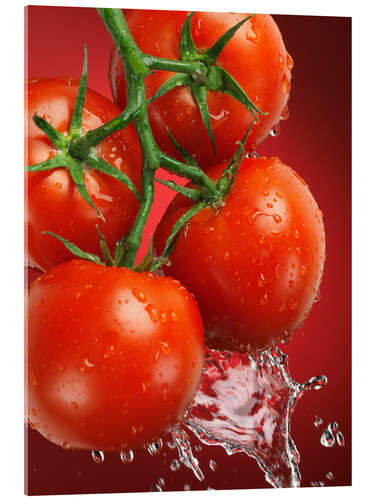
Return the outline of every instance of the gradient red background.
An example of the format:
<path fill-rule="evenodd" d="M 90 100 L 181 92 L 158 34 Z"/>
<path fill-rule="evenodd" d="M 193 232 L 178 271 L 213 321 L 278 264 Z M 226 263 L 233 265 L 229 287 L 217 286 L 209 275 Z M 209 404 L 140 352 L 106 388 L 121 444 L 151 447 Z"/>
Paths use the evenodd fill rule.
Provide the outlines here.
<path fill-rule="evenodd" d="M 326 486 L 351 485 L 351 18 L 276 15 L 275 19 L 282 33 L 286 47 L 295 61 L 290 102 L 290 119 L 281 123 L 281 136 L 267 139 L 257 150 L 260 154 L 279 157 L 283 162 L 292 166 L 308 183 L 324 215 L 327 238 L 327 259 L 320 300 L 301 329 L 283 350 L 289 355 L 291 377 L 300 382 L 322 373 L 328 377 L 328 384 L 323 390 L 308 392 L 298 404 L 292 419 L 292 436 L 301 455 L 302 486 L 310 486 L 311 481 L 324 481 Z M 269 487 L 254 460 L 242 455 L 228 456 L 220 447 L 205 447 L 196 454 L 206 478 L 201 484 L 185 466 L 172 474 L 168 465 L 177 453 L 165 446 L 161 457 L 155 458 L 144 452 L 136 452 L 134 462 L 129 465 L 122 464 L 118 455 L 107 453 L 103 464 L 95 464 L 87 452 L 65 451 L 48 442 L 35 431 L 26 430 L 28 462 L 25 469 L 28 475 L 28 494 L 88 493 L 146 491 L 162 476 L 166 482 L 165 490 L 182 490 L 186 484 L 192 489 L 264 488 Z M 27 58 L 26 77 L 80 76 L 83 56 L 83 44 L 87 42 L 89 59 L 88 86 L 111 99 L 107 74 L 111 40 L 94 8 L 28 7 L 26 11 L 26 36 Z M 320 443 L 320 435 L 324 425 L 336 420 L 345 437 L 345 447 L 324 448 Z M 158 191 L 148 230 L 153 230 L 172 196 L 163 186 L 157 186 Z M 317 430 L 313 424 L 316 416 L 324 418 L 324 424 Z M 218 462 L 217 472 L 212 472 L 209 467 L 210 458 Z M 331 482 L 325 478 L 330 471 L 336 477 Z"/>

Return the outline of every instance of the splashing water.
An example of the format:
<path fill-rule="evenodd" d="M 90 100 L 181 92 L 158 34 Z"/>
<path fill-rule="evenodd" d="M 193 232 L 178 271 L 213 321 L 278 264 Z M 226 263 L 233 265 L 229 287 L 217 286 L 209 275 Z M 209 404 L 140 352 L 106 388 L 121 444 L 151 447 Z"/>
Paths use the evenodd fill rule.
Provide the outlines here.
<path fill-rule="evenodd" d="M 298 466 L 299 462 L 299 454 L 290 434 L 290 419 L 297 402 L 307 390 L 319 390 L 327 384 L 327 378 L 321 374 L 302 384 L 297 383 L 290 377 L 287 355 L 277 348 L 271 348 L 254 356 L 234 352 L 206 349 L 204 369 L 196 396 L 183 424 L 176 426 L 171 432 L 172 441 L 167 440 L 167 446 L 172 449 L 177 448 L 179 458 L 173 460 L 169 467 L 176 472 L 182 464 L 191 469 L 198 480 L 203 481 L 205 477 L 200 468 L 198 460 L 194 457 L 188 435 L 184 427 L 192 431 L 202 444 L 223 446 L 228 455 L 243 453 L 256 460 L 266 479 L 273 487 L 299 487 L 301 478 Z M 335 444 L 334 430 L 339 445 L 344 446 L 344 437 L 338 430 L 338 426 L 334 421 L 323 432 L 321 444 L 329 447 Z M 163 445 L 162 439 L 148 445 L 149 454 L 158 455 Z M 121 460 L 125 463 L 130 463 L 134 456 L 133 452 L 121 452 Z M 92 458 L 100 464 L 105 459 L 102 451 L 92 451 Z M 159 481 L 151 485 L 151 491 L 162 491 L 165 484 Z M 216 462 L 210 461 L 210 469 L 215 471 L 217 466 Z M 316 418 L 314 423 L 317 428 L 322 422 L 322 418 Z M 200 451 L 200 445 L 195 445 L 195 451 Z M 317 483 L 316 487 L 325 485 Z"/>
<path fill-rule="evenodd" d="M 266 480 L 274 487 L 300 487 L 299 454 L 290 434 L 290 419 L 296 403 L 306 390 L 322 388 L 327 382 L 326 376 L 313 377 L 307 382 L 299 384 L 290 378 L 286 355 L 277 348 L 271 348 L 255 356 L 224 351 L 206 350 L 205 364 L 199 388 L 184 425 L 194 433 L 203 444 L 210 445 L 221 445 L 229 455 L 242 452 L 255 459 L 260 467 L 264 471 Z M 179 426 L 172 433 L 178 449 L 181 462 L 192 469 L 198 479 L 202 480 L 204 477 L 199 468 L 198 460 L 193 456 L 187 434 Z"/>

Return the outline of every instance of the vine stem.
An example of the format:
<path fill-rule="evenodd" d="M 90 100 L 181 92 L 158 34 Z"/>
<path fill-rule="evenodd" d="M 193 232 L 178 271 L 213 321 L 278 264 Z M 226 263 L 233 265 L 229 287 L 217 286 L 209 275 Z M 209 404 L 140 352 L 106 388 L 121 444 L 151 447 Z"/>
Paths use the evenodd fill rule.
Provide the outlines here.
<path fill-rule="evenodd" d="M 201 169 L 178 161 L 162 152 L 157 145 L 151 130 L 148 116 L 144 80 L 150 73 L 151 69 L 160 69 L 192 74 L 202 69 L 203 64 L 199 61 L 188 62 L 182 61 L 170 61 L 143 54 L 132 37 L 121 9 L 112 9 L 98 8 L 98 12 L 103 22 L 110 34 L 118 50 L 124 67 L 128 105 L 124 111 L 115 119 L 77 139 L 71 144 L 75 157 L 86 157 L 91 146 L 96 145 L 103 139 L 115 131 L 125 127 L 128 123 L 133 122 L 137 132 L 143 156 L 141 196 L 141 201 L 138 213 L 133 226 L 124 244 L 125 249 L 121 264 L 129 268 L 134 268 L 137 252 L 141 244 L 143 231 L 150 213 L 154 198 L 154 173 L 161 166 L 176 174 L 187 178 L 199 186 L 210 195 L 215 195 L 217 190 L 215 185 Z"/>

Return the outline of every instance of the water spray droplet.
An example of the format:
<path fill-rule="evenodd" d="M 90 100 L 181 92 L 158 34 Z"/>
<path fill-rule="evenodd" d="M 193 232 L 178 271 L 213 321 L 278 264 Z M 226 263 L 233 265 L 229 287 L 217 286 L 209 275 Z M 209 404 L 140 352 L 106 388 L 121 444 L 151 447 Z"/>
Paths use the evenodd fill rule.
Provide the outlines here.
<path fill-rule="evenodd" d="M 339 431 L 336 436 L 336 438 L 337 442 L 340 447 L 344 447 L 345 445 L 345 441 L 344 436 L 341 431 Z"/>
<path fill-rule="evenodd" d="M 104 454 L 102 451 L 92 450 L 91 453 L 93 460 L 97 463 L 103 463 L 104 459 Z"/>
<path fill-rule="evenodd" d="M 316 417 L 315 422 L 314 420 L 314 425 L 315 427 L 319 427 L 323 422 L 323 419 L 319 417 Z"/>
<path fill-rule="evenodd" d="M 162 439 L 160 439 L 152 443 L 148 446 L 148 450 L 151 455 L 158 455 L 161 451 L 163 444 Z"/>
<path fill-rule="evenodd" d="M 216 462 L 214 460 L 210 460 L 209 463 L 209 467 L 212 471 L 216 471 L 218 467 Z"/>
<path fill-rule="evenodd" d="M 124 464 L 128 464 L 132 462 L 134 458 L 134 454 L 132 450 L 123 450 L 120 452 L 120 456 L 121 460 Z"/>
<path fill-rule="evenodd" d="M 177 459 L 173 459 L 170 465 L 171 472 L 172 471 L 174 472 L 180 469 L 180 464 L 178 460 Z"/>
<path fill-rule="evenodd" d="M 326 447 L 333 447 L 335 443 L 335 439 L 333 434 L 332 433 L 332 432 L 327 429 L 323 431 L 323 432 L 320 439 L 321 444 Z"/>

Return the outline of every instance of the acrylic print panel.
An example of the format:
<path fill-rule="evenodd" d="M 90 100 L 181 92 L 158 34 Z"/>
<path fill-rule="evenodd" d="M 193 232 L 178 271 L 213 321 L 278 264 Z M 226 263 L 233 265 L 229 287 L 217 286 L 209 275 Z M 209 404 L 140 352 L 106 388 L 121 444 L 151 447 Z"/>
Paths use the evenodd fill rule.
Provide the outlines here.
<path fill-rule="evenodd" d="M 254 327 L 246 330 L 248 343 L 261 343 L 262 334 L 277 335 L 268 328 L 274 318 L 292 318 L 299 305 L 292 300 L 306 301 L 310 265 L 319 260 L 319 247 L 312 252 L 304 237 L 312 226 L 320 228 L 321 213 L 316 211 L 317 222 L 311 222 L 308 211 L 300 209 L 300 198 L 307 190 L 304 179 L 324 216 L 327 255 L 320 291 L 309 315 L 287 344 L 281 343 L 260 353 L 245 354 L 207 349 L 201 381 L 184 422 L 159 439 L 154 428 L 152 442 L 141 442 L 130 450 L 126 443 L 113 441 L 114 452 L 104 436 L 119 433 L 134 443 L 155 423 L 165 408 L 162 385 L 141 377 L 149 370 L 144 360 L 156 345 L 151 340 L 143 359 L 122 360 L 121 354 L 130 329 L 126 304 L 117 304 L 127 321 L 110 330 L 110 343 L 99 328 L 107 314 L 100 303 L 105 278 L 95 278 L 95 305 L 89 289 L 71 289 L 80 272 L 48 270 L 58 262 L 69 258 L 60 244 L 28 234 L 29 265 L 39 264 L 47 273 L 30 291 L 27 357 L 30 365 L 26 412 L 26 493 L 31 494 L 55 494 L 324 486 L 351 485 L 351 126 L 351 18 L 273 15 L 290 58 L 282 49 L 276 66 L 271 64 L 273 46 L 268 47 L 266 70 L 262 54 L 255 55 L 263 18 L 257 14 L 243 24 L 220 57 L 215 67 L 230 66 L 258 109 L 233 106 L 234 99 L 208 92 L 208 115 L 218 154 L 231 149 L 230 141 L 238 131 L 240 141 L 253 112 L 258 119 L 249 135 L 263 127 L 268 116 L 260 113 L 270 103 L 262 92 L 262 68 L 282 92 L 277 102 L 283 119 L 253 151 L 251 140 L 244 145 L 248 157 L 240 164 L 233 189 L 247 171 L 254 173 L 250 187 L 256 186 L 258 172 L 267 165 L 269 170 L 258 179 L 260 198 L 248 193 L 249 201 L 230 214 L 230 193 L 212 209 L 205 209 L 182 230 L 164 273 L 174 275 L 195 294 L 205 325 L 207 343 L 215 319 L 207 311 L 226 296 L 233 309 L 229 323 L 244 319 Z M 66 150 L 63 166 L 80 166 L 77 150 L 65 144 L 78 86 L 65 78 L 79 79 L 82 72 L 84 43 L 88 52 L 88 73 L 82 132 L 96 128 L 121 111 L 112 100 L 124 105 L 121 70 L 108 79 L 112 40 L 95 8 L 26 7 L 26 77 L 29 81 L 28 110 L 36 101 L 36 112 L 66 135 L 51 138 L 61 144 L 55 148 L 35 125 L 29 126 L 28 164 L 41 162 Z M 62 165 L 54 170 L 28 175 L 29 196 L 26 211 L 29 226 L 58 233 L 86 250 L 99 249 L 95 232 L 95 222 L 105 227 L 93 208 L 82 200 Z M 193 157 L 210 164 L 214 151 L 194 101 L 204 95 L 205 75 L 185 68 L 193 77 L 180 82 L 194 86 L 196 97 L 182 89 L 169 91 L 175 102 L 167 95 L 160 98 L 168 107 L 157 119 L 149 106 L 152 130 L 160 144 L 164 131 L 157 131 L 158 120 L 167 125 Z M 180 31 L 187 14 L 170 13 L 168 17 L 157 12 L 130 11 L 125 15 L 138 45 L 155 57 L 176 58 L 177 27 Z M 94 204 L 112 221 L 116 214 L 116 205 L 110 213 L 108 188 L 113 190 L 130 217 L 114 225 L 105 237 L 123 232 L 136 212 L 136 201 L 119 180 L 105 177 L 85 167 L 85 180 Z M 139 189 L 140 160 L 138 140 L 132 125 L 90 151 L 127 172 Z M 170 325 L 159 333 L 167 337 L 174 350 L 161 337 L 155 365 L 164 377 L 172 377 L 160 368 L 159 359 L 178 356 L 174 324 L 189 340 L 198 326 L 183 330 L 181 317 L 166 317 L 174 311 L 149 303 L 141 290 L 135 292 L 146 324 Z M 221 13 L 219 23 L 209 23 L 210 17 L 197 13 L 191 18 L 192 38 L 200 50 L 193 59 L 224 33 L 227 22 Z M 149 240 L 175 193 L 168 187 L 155 182 L 155 200 L 147 222 L 137 262 L 146 254 Z M 178 365 L 187 366 L 187 342 L 174 370 L 180 378 L 168 386 L 167 395 L 177 406 L 178 390 L 185 391 L 184 410 L 195 386 Z M 295 169 L 289 184 L 298 187 L 295 198 L 287 199 L 288 187 L 274 188 L 281 162 Z M 174 264 L 181 255 L 183 242 L 193 238 L 194 225 L 204 228 L 184 266 Z M 283 230 L 277 216 L 296 222 L 281 206 L 298 211 L 301 226 L 289 228 L 284 240 L 279 239 Z M 254 278 L 244 295 L 246 307 L 232 303 L 239 285 L 245 287 L 244 276 Z M 238 57 L 236 51 L 228 52 L 237 39 L 250 46 L 254 58 Z M 49 295 L 58 274 L 67 294 L 54 301 Z M 251 246 L 261 222 L 270 219 L 262 240 Z M 191 113 L 198 118 L 199 140 L 194 143 Z M 84 396 L 93 379 L 97 384 L 89 406 Z M 127 405 L 130 399 L 138 407 L 130 408 L 135 429 L 132 435 Z M 235 229 L 237 219 L 246 221 L 241 239 Z M 202 280 L 217 284 L 204 297 Z M 88 312 L 75 306 L 72 299 L 92 305 Z M 43 273 L 28 268 L 29 284 Z M 156 173 L 159 178 L 179 180 L 161 169 Z M 214 263 L 206 262 L 210 258 L 204 240 L 216 254 Z M 283 76 L 292 74 L 290 98 L 284 107 L 290 88 Z M 163 143 L 163 147 L 182 160 L 173 147 Z M 167 300 L 165 291 L 156 293 L 155 300 Z M 157 30 L 162 25 L 165 36 L 159 40 Z M 284 278 L 287 287 L 272 288 Z M 276 300 L 281 304 L 277 311 L 270 307 Z M 125 413 L 118 416 L 119 399 Z M 287 266 L 292 276 L 280 275 Z M 106 380 L 116 380 L 112 387 L 104 385 Z M 98 430 L 95 439 L 87 426 Z M 80 149 L 85 166 L 90 161 Z M 239 321 L 233 335 L 243 330 Z M 220 254 L 223 238 L 228 247 Z M 206 211 L 213 220 L 205 224 Z M 74 320 L 82 326 L 75 333 Z M 173 415 L 164 416 L 172 426 Z M 246 79 L 253 81 L 253 88 L 247 86 Z M 231 223 L 217 223 L 228 217 Z M 99 345 L 88 353 L 97 339 Z M 68 442 L 73 435 L 75 446 Z"/>

